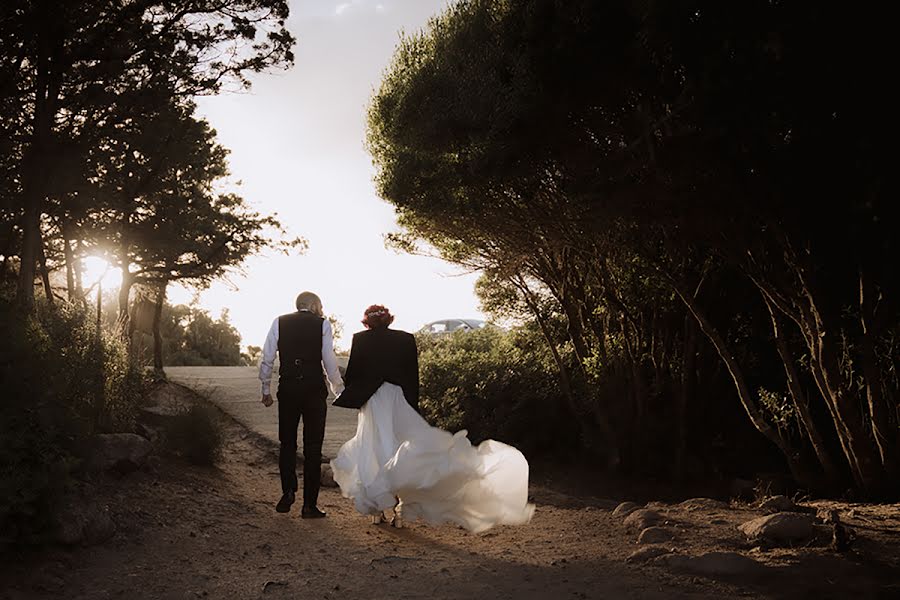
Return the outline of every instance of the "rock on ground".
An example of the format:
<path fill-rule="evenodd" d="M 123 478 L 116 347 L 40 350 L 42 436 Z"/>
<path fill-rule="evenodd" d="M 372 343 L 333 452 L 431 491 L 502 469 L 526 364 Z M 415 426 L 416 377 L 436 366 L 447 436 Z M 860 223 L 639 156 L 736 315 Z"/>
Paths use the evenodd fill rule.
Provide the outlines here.
<path fill-rule="evenodd" d="M 782 512 L 808 512 L 809 509 L 797 505 L 789 497 L 782 495 L 775 495 L 767 498 L 760 503 L 759 508 L 767 514 L 772 514 Z"/>
<path fill-rule="evenodd" d="M 808 541 L 815 537 L 817 533 L 813 515 L 785 512 L 775 514 L 757 518 L 740 525 L 739 530 L 745 534 L 751 541 L 765 541 L 775 543 L 783 543 Z"/>
<path fill-rule="evenodd" d="M 92 451 L 87 462 L 89 470 L 100 471 L 114 470 L 122 472 L 132 471 L 141 467 L 152 450 L 152 443 L 144 437 L 131 433 L 116 433 L 114 434 L 100 434 L 94 437 Z"/>
<path fill-rule="evenodd" d="M 633 502 L 621 502 L 613 511 L 613 516 L 626 516 L 638 509 L 639 505 Z"/>
<path fill-rule="evenodd" d="M 728 576 L 754 574 L 763 570 L 763 565 L 748 557 L 732 552 L 711 552 L 697 556 L 690 556 L 675 554 L 662 555 L 655 559 L 654 563 L 659 564 L 677 572 L 703 576 Z"/>
<path fill-rule="evenodd" d="M 626 562 L 635 563 L 645 562 L 663 555 L 672 553 L 674 550 L 661 546 L 646 546 L 632 552 L 626 559 Z"/>
<path fill-rule="evenodd" d="M 719 510 L 729 508 L 728 504 L 722 501 L 709 498 L 693 498 L 681 502 L 678 506 L 682 509 L 689 511 L 712 510 Z"/>
<path fill-rule="evenodd" d="M 642 530 L 639 536 L 638 541 L 639 544 L 654 544 L 669 541 L 675 538 L 674 532 L 667 528 L 657 526 L 653 526 Z"/>
<path fill-rule="evenodd" d="M 632 511 L 625 519 L 623 524 L 628 528 L 635 529 L 640 531 L 653 526 L 663 520 L 662 515 L 655 510 L 645 509 Z"/>

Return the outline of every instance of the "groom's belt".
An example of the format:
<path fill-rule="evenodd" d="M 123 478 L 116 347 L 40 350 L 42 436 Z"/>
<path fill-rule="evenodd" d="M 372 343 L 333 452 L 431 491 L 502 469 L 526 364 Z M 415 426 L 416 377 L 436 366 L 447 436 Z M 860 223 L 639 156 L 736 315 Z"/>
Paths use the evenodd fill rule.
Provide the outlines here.
<path fill-rule="evenodd" d="M 302 379 L 307 378 L 316 378 L 323 377 L 323 371 L 321 359 L 308 360 L 300 359 L 295 359 L 292 361 L 288 361 L 281 364 L 279 371 L 279 376 Z"/>

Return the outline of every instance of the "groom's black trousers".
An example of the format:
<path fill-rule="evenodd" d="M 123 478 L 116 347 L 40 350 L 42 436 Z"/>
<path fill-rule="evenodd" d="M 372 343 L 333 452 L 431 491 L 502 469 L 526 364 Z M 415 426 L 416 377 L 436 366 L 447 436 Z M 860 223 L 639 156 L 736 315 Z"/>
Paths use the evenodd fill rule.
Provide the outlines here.
<path fill-rule="evenodd" d="M 296 459 L 298 426 L 302 416 L 303 423 L 303 446 L 304 468 L 303 473 L 304 487 L 303 492 L 304 506 L 315 506 L 320 488 L 322 444 L 324 436 L 327 410 L 326 400 L 327 396 L 324 380 L 320 377 L 312 377 L 301 379 L 289 377 L 280 377 L 277 393 L 280 449 L 279 466 L 283 493 L 297 490 Z"/>

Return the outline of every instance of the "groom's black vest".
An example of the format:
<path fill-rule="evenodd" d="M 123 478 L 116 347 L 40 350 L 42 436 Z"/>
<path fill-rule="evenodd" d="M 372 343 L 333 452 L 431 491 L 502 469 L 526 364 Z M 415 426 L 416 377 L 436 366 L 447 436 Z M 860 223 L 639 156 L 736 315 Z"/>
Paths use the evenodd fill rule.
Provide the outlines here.
<path fill-rule="evenodd" d="M 299 311 L 279 317 L 279 327 L 278 350 L 280 358 L 280 378 L 294 378 L 301 379 L 309 383 L 320 382 L 324 384 L 324 377 L 322 365 L 322 329 L 324 319 L 310 312 Z"/>

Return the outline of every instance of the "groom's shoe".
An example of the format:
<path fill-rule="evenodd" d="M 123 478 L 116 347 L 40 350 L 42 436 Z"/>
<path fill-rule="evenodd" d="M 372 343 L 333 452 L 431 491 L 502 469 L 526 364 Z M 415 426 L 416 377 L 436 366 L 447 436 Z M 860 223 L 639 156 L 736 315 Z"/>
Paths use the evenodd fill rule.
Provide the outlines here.
<path fill-rule="evenodd" d="M 294 492 L 285 492 L 279 501 L 276 506 L 276 511 L 280 513 L 285 513 L 289 512 L 291 507 L 295 500 L 295 496 Z"/>
<path fill-rule="evenodd" d="M 304 506 L 301 510 L 301 518 L 306 519 L 313 519 L 324 518 L 326 515 L 326 513 L 320 510 L 315 506 Z"/>

